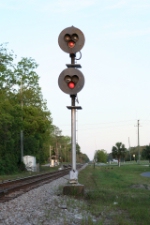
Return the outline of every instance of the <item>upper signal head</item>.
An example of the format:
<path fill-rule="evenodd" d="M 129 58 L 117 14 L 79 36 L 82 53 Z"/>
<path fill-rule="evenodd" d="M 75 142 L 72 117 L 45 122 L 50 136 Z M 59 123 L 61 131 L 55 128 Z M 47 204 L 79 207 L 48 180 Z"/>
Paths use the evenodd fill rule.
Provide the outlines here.
<path fill-rule="evenodd" d="M 75 53 L 80 51 L 84 45 L 85 39 L 83 32 L 77 28 L 72 26 L 73 27 L 69 27 L 63 30 L 60 34 L 58 38 L 58 42 L 61 49 L 66 52 L 71 54 L 75 54 Z"/>

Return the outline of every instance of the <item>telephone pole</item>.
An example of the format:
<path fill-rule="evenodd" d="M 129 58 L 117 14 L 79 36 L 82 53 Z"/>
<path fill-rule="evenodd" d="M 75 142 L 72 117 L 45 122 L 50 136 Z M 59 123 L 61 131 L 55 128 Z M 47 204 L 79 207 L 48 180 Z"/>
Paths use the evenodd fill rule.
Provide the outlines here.
<path fill-rule="evenodd" d="M 129 150 L 130 162 L 131 160 L 131 152 L 130 149 L 131 151 L 130 146 L 130 138 L 128 137 Z"/>
<path fill-rule="evenodd" d="M 20 136 L 21 144 L 20 142 L 21 148 L 21 160 L 23 163 L 24 149 L 24 136 L 23 127 L 22 127 L 20 132 Z M 23 122 L 23 90 L 22 77 L 21 80 L 21 103 L 22 117 L 22 124 Z"/>
<path fill-rule="evenodd" d="M 139 120 L 137 120 L 137 124 L 138 132 L 138 162 L 140 165 L 140 152 L 139 139 Z"/>

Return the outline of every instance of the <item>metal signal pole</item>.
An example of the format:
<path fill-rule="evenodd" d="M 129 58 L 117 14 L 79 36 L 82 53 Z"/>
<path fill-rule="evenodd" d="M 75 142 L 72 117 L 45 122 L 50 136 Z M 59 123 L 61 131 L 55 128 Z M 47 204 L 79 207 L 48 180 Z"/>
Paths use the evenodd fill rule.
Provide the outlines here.
<path fill-rule="evenodd" d="M 71 99 L 71 106 L 67 106 L 68 109 L 71 109 L 71 136 L 72 152 L 72 170 L 70 172 L 70 183 L 72 183 L 77 184 L 78 182 L 78 171 L 76 169 L 76 110 L 79 109 L 83 109 L 79 106 L 75 106 L 75 103 L 76 95 L 70 95 Z M 74 65 L 75 67 L 75 54 L 70 54 L 71 60 L 71 65 Z"/>

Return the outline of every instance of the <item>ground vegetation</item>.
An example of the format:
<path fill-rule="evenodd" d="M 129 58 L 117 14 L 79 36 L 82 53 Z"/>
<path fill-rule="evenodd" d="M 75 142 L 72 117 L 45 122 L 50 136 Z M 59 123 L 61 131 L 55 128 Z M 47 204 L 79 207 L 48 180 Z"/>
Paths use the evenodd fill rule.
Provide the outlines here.
<path fill-rule="evenodd" d="M 88 224 L 95 225 L 106 225 L 110 224 L 121 225 L 145 225 L 149 224 L 149 216 L 150 206 L 149 201 L 150 181 L 150 177 L 141 176 L 144 172 L 149 172 L 148 161 L 141 161 L 140 165 L 132 160 L 132 164 L 121 162 L 122 166 L 120 168 L 116 165 L 109 165 L 95 166 L 91 164 L 79 173 L 79 182 L 84 185 L 85 189 L 84 201 L 86 202 L 87 207 L 86 209 L 89 214 L 95 217 L 97 222 L 92 222 Z"/>

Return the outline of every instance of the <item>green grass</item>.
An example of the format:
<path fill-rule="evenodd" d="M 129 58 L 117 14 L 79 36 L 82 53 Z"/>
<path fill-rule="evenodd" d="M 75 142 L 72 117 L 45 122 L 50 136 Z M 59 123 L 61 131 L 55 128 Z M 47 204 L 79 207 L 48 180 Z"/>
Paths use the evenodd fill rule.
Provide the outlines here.
<path fill-rule="evenodd" d="M 97 217 L 97 224 L 101 225 L 106 224 L 113 225 L 148 225 L 150 216 L 150 178 L 140 176 L 140 174 L 144 172 L 150 171 L 150 168 L 142 165 L 135 164 L 131 165 L 122 165 L 121 167 L 115 166 L 107 166 L 97 167 L 89 166 L 83 170 L 79 174 L 79 182 L 85 186 L 85 200 L 88 206 L 88 210 Z"/>
<path fill-rule="evenodd" d="M 4 181 L 5 180 L 11 180 L 19 178 L 28 177 L 26 176 L 30 176 L 34 175 L 32 176 L 42 173 L 57 171 L 59 167 L 60 166 L 55 167 L 41 166 L 40 167 L 40 172 L 33 172 L 25 171 L 17 173 L 17 172 L 13 174 L 9 175 L 0 175 L 0 182 Z"/>

